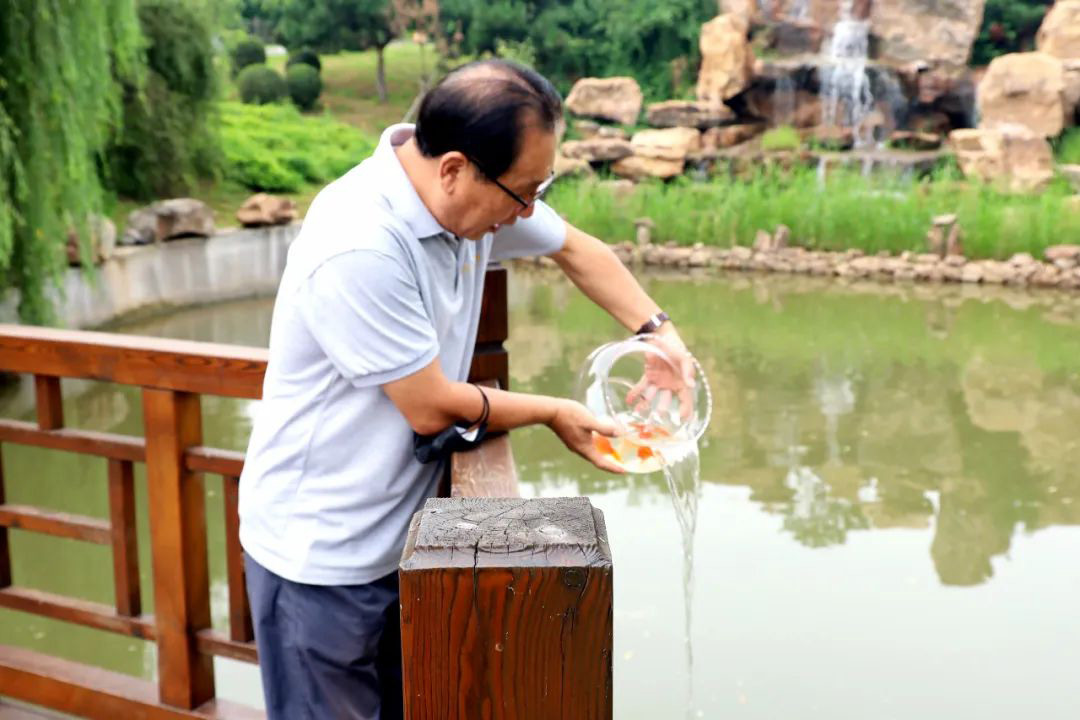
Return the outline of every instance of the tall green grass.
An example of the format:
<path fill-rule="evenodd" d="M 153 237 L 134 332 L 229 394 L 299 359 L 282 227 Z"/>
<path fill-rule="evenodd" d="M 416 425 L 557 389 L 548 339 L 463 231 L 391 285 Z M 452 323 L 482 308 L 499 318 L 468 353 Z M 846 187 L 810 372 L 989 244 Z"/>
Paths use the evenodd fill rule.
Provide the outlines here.
<path fill-rule="evenodd" d="M 620 197 L 595 180 L 568 180 L 555 184 L 549 201 L 569 222 L 611 243 L 634 239 L 634 219 L 645 216 L 655 221 L 654 241 L 725 246 L 752 243 L 757 230 L 773 231 L 780 223 L 791 228 L 794 242 L 809 248 L 829 250 L 860 249 L 871 253 L 886 250 L 894 253 L 925 250 L 925 236 L 935 215 L 955 212 L 964 231 L 964 250 L 969 257 L 1004 258 L 1024 250 L 1038 256 L 1047 246 L 1080 238 L 1080 214 L 1064 203 L 1071 192 L 1063 182 L 1038 195 L 1007 194 L 985 185 L 963 182 L 948 170 L 920 181 L 890 176 L 864 177 L 857 172 L 833 170 L 823 182 L 812 168 L 803 168 L 786 173 L 763 171 L 749 179 L 717 178 L 699 184 L 683 178 L 671 183 L 642 183 L 628 196 Z"/>

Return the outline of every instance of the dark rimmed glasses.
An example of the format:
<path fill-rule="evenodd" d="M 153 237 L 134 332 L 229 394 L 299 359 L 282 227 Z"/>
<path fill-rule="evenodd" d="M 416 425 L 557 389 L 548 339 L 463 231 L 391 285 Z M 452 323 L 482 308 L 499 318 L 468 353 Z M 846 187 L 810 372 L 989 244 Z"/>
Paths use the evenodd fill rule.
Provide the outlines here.
<path fill-rule="evenodd" d="M 480 172 L 485 178 L 492 182 L 504 192 L 522 206 L 522 209 L 526 209 L 542 198 L 554 181 L 556 176 L 554 172 L 545 180 L 541 183 L 533 193 L 531 198 L 528 202 L 522 197 L 507 187 L 496 178 L 485 170 L 482 165 L 473 158 L 466 154 L 465 156 Z"/>

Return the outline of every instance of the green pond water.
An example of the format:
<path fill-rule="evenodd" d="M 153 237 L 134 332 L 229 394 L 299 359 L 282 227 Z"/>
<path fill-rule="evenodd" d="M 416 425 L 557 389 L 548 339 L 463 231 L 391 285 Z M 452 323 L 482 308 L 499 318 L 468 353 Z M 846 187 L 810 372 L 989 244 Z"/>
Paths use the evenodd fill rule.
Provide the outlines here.
<path fill-rule="evenodd" d="M 1080 712 L 1080 299 L 1046 293 L 989 293 L 957 288 L 845 286 L 790 277 L 648 278 L 648 289 L 674 318 L 708 373 L 714 397 L 714 418 L 700 449 L 700 482 L 688 484 L 678 506 L 696 513 L 688 543 L 663 475 L 616 477 L 594 471 L 541 427 L 514 432 L 513 445 L 526 496 L 586 495 L 605 513 L 615 564 L 615 714 L 617 718 L 1076 718 Z M 511 280 L 511 371 L 514 390 L 571 394 L 579 366 L 592 348 L 622 334 L 615 324 L 557 276 L 516 270 Z M 7 445 L 2 448 L 8 501 L 107 517 L 105 461 Z M 111 604 L 111 562 L 108 548 L 11 531 L 15 583 Z M 149 678 L 157 672 L 153 645 L 10 611 L 0 611 L 0 643 L 15 644 Z M 272 300 L 254 300 L 195 309 L 114 329 L 124 332 L 254 345 L 267 342 Z M 65 415 L 70 426 L 135 434 L 142 428 L 138 393 L 102 383 L 65 381 Z M 219 447 L 243 450 L 257 404 L 204 398 L 204 440 Z M 227 615 L 220 480 L 207 480 L 214 623 L 224 629 Z M 257 670 L 241 662 L 217 660 L 219 695 L 261 705 Z M 153 608 L 143 480 L 137 475 L 143 606 Z M 30 419 L 29 393 L 10 388 L 0 400 L 0 415 Z"/>

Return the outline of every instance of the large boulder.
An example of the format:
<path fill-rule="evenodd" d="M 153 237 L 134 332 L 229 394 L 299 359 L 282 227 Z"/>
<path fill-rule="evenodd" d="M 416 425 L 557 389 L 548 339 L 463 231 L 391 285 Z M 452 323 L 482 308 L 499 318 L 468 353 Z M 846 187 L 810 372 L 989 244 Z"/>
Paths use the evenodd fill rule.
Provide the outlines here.
<path fill-rule="evenodd" d="M 718 103 L 707 103 L 691 101 L 673 100 L 648 105 L 646 112 L 648 125 L 661 128 L 690 127 L 705 129 L 725 124 L 735 118 L 735 113 L 725 105 Z"/>
<path fill-rule="evenodd" d="M 192 198 L 176 198 L 156 202 L 148 206 L 135 210 L 129 214 L 122 244 L 147 244 L 182 237 L 210 237 L 215 231 L 213 212 L 206 203 Z"/>
<path fill-rule="evenodd" d="M 876 58 L 889 63 L 903 63 L 920 60 L 957 66 L 966 64 L 982 23 L 985 0 L 875 0 L 870 7 L 871 36 L 877 49 Z"/>
<path fill-rule="evenodd" d="M 1036 37 L 1036 47 L 1040 51 L 1062 59 L 1080 59 L 1080 0 L 1057 0 L 1045 17 Z"/>
<path fill-rule="evenodd" d="M 594 118 L 627 125 L 636 124 L 641 111 L 643 100 L 643 94 L 636 81 L 631 77 L 612 77 L 610 78 L 582 78 L 575 83 L 566 99 L 566 108 L 575 115 Z"/>
<path fill-rule="evenodd" d="M 997 57 L 992 61 L 978 87 L 977 101 L 980 118 L 979 127 L 992 129 L 1002 125 L 1022 125 L 1045 137 L 1054 137 L 1060 134 L 1073 108 L 1066 108 L 1067 98 L 1064 66 L 1059 58 L 1040 52 L 1009 54 Z"/>
<path fill-rule="evenodd" d="M 297 211 L 295 203 L 287 197 L 271 195 L 266 193 L 259 193 L 248 198 L 235 215 L 237 219 L 244 227 L 255 227 L 288 224 L 297 218 Z"/>
<path fill-rule="evenodd" d="M 704 24 L 701 29 L 700 46 L 702 57 L 696 92 L 698 100 L 713 103 L 720 103 L 736 95 L 747 87 L 752 79 L 754 59 L 748 38 L 748 24 L 743 17 L 733 14 L 723 14 Z"/>
<path fill-rule="evenodd" d="M 636 181 L 648 178 L 668 179 L 679 175 L 683 172 L 685 165 L 684 160 L 676 160 L 645 157 L 634 155 L 615 162 L 611 167 L 612 172 L 620 177 Z"/>
<path fill-rule="evenodd" d="M 739 124 L 707 129 L 702 135 L 701 143 L 703 150 L 718 150 L 736 146 L 751 139 L 764 132 L 765 126 L 761 122 L 751 124 Z"/>
<path fill-rule="evenodd" d="M 1049 143 L 1044 136 L 1033 132 L 1023 126 L 1003 125 L 994 129 L 962 129 L 953 131 L 948 138 L 961 170 L 965 176 L 998 184 L 1011 191 L 1018 192 L 1036 191 L 1045 188 L 1054 178 L 1053 154 Z"/>
<path fill-rule="evenodd" d="M 631 141 L 634 155 L 638 157 L 683 162 L 689 153 L 698 151 L 701 147 L 701 132 L 695 128 L 678 127 L 676 128 L 643 130 L 635 133 Z"/>
<path fill-rule="evenodd" d="M 83 231 L 83 239 L 89 242 L 89 257 L 94 264 L 98 264 L 108 259 L 113 254 L 117 241 L 117 229 L 112 220 L 101 215 L 93 215 L 88 218 L 86 226 Z M 79 233 L 73 229 L 68 232 L 66 247 L 66 254 L 69 265 L 76 266 L 82 266 L 82 245 Z"/>
<path fill-rule="evenodd" d="M 589 162 L 606 162 L 619 160 L 633 154 L 633 149 L 630 142 L 624 139 L 594 137 L 586 140 L 566 141 L 561 145 L 561 154 L 569 159 L 577 159 Z"/>
<path fill-rule="evenodd" d="M 587 160 L 581 159 L 568 158 L 558 152 L 555 157 L 553 169 L 556 178 L 560 178 L 568 176 L 584 176 L 593 174 L 593 170 L 590 164 Z"/>

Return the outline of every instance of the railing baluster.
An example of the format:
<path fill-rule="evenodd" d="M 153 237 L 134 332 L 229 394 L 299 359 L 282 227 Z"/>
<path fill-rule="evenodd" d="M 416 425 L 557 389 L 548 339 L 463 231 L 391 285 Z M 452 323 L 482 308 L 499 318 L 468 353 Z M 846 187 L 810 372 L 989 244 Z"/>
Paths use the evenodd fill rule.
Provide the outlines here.
<path fill-rule="evenodd" d="M 44 375 L 34 375 L 35 385 L 36 408 L 38 427 L 43 430 L 56 430 L 63 427 L 63 415 L 60 377 Z"/>
<path fill-rule="evenodd" d="M 113 560 L 116 610 L 119 615 L 136 616 L 141 613 L 141 601 L 135 514 L 133 464 L 129 461 L 110 459 L 108 463 L 110 516 L 111 524 L 110 528 Z"/>
<path fill-rule="evenodd" d="M 199 395 L 144 388 L 143 397 L 155 606 L 154 611 L 157 630 L 160 699 L 163 703 L 184 708 L 194 708 L 214 697 L 213 657 L 197 651 L 194 633 L 211 626 L 203 476 L 184 470 L 183 459 L 185 449 L 201 444 L 201 416 Z"/>
<path fill-rule="evenodd" d="M 238 642 L 251 642 L 254 638 L 248 596 L 246 590 L 245 574 L 242 549 L 239 540 L 238 491 L 239 477 L 223 476 L 225 528 L 225 542 L 229 606 L 229 635 L 231 640 Z"/>
<path fill-rule="evenodd" d="M 9 587 L 12 583 L 10 553 L 8 538 L 8 529 L 5 527 L 0 527 L 0 587 Z M 2 446 L 0 446 L 0 505 L 5 504 L 5 488 L 2 455 Z"/>

